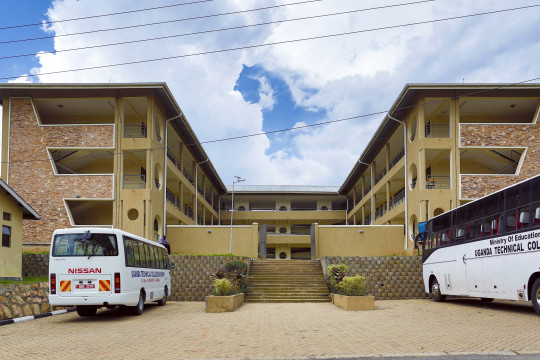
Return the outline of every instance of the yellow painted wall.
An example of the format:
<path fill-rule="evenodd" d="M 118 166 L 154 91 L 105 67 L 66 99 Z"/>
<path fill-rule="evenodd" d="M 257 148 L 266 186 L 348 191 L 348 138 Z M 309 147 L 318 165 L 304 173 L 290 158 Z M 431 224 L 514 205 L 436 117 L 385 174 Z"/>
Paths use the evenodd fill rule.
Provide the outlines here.
<path fill-rule="evenodd" d="M 167 226 L 167 237 L 171 246 L 171 252 L 177 254 L 195 255 L 196 254 L 226 254 L 230 252 L 230 226 L 180 226 Z M 245 226 L 233 226 L 233 236 L 232 253 L 239 256 L 244 256 L 254 258 L 258 258 L 258 224 L 254 224 Z"/>
<path fill-rule="evenodd" d="M 10 247 L 2 247 L 0 241 L 0 278 L 15 278 L 20 279 L 22 276 L 22 212 L 17 203 L 10 196 L 6 195 L 4 191 L 0 191 L 0 225 L 3 225 L 11 227 L 11 240 Z M 11 220 L 9 221 L 3 220 L 3 212 L 11 214 Z M 0 232 L 3 228 L 0 226 Z"/>
<path fill-rule="evenodd" d="M 403 226 L 399 225 L 395 226 L 333 226 L 315 225 L 316 247 L 316 257 L 321 258 L 327 256 L 385 256 L 400 253 L 403 249 Z"/>

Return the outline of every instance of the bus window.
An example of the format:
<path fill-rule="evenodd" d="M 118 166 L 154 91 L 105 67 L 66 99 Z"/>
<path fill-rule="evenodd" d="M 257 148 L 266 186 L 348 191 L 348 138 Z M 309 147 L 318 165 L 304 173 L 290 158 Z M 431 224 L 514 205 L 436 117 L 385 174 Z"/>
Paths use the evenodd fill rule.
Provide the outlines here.
<path fill-rule="evenodd" d="M 489 236 L 492 230 L 492 221 L 491 217 L 488 217 L 483 220 L 481 227 L 481 237 L 488 236 Z"/>
<path fill-rule="evenodd" d="M 454 239 L 457 241 L 461 241 L 465 240 L 467 232 L 467 225 L 460 225 L 456 227 L 455 228 L 455 234 Z"/>
<path fill-rule="evenodd" d="M 150 251 L 150 245 L 145 243 L 144 246 L 146 256 L 146 260 L 145 267 L 149 267 L 147 268 L 153 267 L 153 260 L 154 262 L 153 255 Z"/>
<path fill-rule="evenodd" d="M 145 267 L 146 259 L 144 251 L 144 245 L 142 242 L 134 240 L 134 248 L 135 262 L 135 266 L 140 267 Z"/>
<path fill-rule="evenodd" d="M 518 224 L 517 222 L 518 229 L 521 228 L 526 228 L 530 226 L 530 215 L 529 206 L 525 207 L 523 207 L 518 210 L 519 217 L 518 218 Z"/>
<path fill-rule="evenodd" d="M 126 265 L 127 266 L 134 266 L 135 264 L 134 253 L 133 246 L 133 242 L 132 240 L 128 238 L 124 238 L 125 249 Z"/>
<path fill-rule="evenodd" d="M 534 216 L 533 223 L 535 226 L 540 225 L 540 203 L 535 203 L 537 204 L 533 204 L 533 212 Z"/>
<path fill-rule="evenodd" d="M 161 250 L 164 262 L 164 268 L 167 269 L 169 268 L 169 262 L 168 253 L 167 249 L 165 249 L 161 248 Z"/>
<path fill-rule="evenodd" d="M 506 212 L 506 232 L 510 232 L 516 230 L 517 226 L 517 210 L 513 209 Z"/>

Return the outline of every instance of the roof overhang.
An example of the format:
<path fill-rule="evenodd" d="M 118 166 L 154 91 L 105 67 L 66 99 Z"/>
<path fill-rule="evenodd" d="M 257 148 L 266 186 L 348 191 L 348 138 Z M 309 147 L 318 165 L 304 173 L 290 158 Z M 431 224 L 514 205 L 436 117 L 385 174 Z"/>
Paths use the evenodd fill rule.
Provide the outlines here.
<path fill-rule="evenodd" d="M 22 207 L 23 218 L 26 219 L 38 220 L 41 219 L 40 215 L 29 205 L 11 188 L 2 180 L 0 178 L 0 186 L 6 193 L 9 196 L 19 205 Z"/>

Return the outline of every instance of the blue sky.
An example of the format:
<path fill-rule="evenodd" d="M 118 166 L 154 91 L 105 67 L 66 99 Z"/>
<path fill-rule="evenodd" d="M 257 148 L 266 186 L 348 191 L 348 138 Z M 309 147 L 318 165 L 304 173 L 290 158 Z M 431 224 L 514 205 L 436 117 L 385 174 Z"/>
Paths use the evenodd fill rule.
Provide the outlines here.
<path fill-rule="evenodd" d="M 32 0 L 29 7 L 29 1 L 6 1 L 2 3 L 3 11 L 0 12 L 0 27 L 6 27 L 26 24 L 39 23 L 46 19 L 45 15 L 50 5 L 50 1 L 36 0 Z M 41 51 L 54 51 L 53 39 L 39 40 L 4 44 L 0 44 L 0 56 L 9 56 L 25 54 L 32 54 Z M 1 77 L 17 77 L 27 72 L 31 68 L 39 65 L 37 58 L 33 56 L 28 56 L 9 59 L 0 59 Z M 28 26 L 30 27 L 0 30 L 1 36 L 1 41 L 6 41 L 47 36 L 43 31 L 40 26 Z"/>
<path fill-rule="evenodd" d="M 418 2 L 393 0 L 325 0 L 270 9 L 113 31 L 94 32 L 100 29 L 241 11 L 296 2 L 289 0 L 216 0 L 202 3 L 128 14 L 49 24 L 46 32 L 41 25 L 0 31 L 2 41 L 51 35 L 54 39 L 0 45 L 0 57 L 51 50 L 56 53 L 20 58 L 0 59 L 0 78 L 15 78 L 8 81 L 93 83 L 166 82 L 184 112 L 224 183 L 230 185 L 236 174 L 246 179 L 246 184 L 323 185 L 341 185 L 381 121 L 382 116 L 365 117 L 350 121 L 228 141 L 205 143 L 210 141 L 341 119 L 387 110 L 407 83 L 517 82 L 540 77 L 538 62 L 540 55 L 540 7 L 449 21 L 391 28 L 393 26 L 537 4 L 537 0 L 506 1 L 440 0 Z M 0 27 L 52 20 L 62 20 L 188 2 L 184 0 L 33 0 L 5 2 L 0 18 Z M 59 51 L 88 46 L 174 35 L 330 14 L 339 12 L 350 12 L 345 14 L 238 29 L 75 51 Z M 359 33 L 328 38 L 261 47 L 251 46 L 355 31 Z M 115 67 L 100 66 L 172 56 L 170 60 Z M 181 58 L 177 56 L 241 47 L 246 49 Z M 85 67 L 99 67 L 94 70 L 46 74 Z M 88 32 L 78 36 L 59 36 L 75 32 Z M 366 9 L 385 5 L 389 8 Z M 42 74 L 30 78 L 26 74 Z M 370 30 L 387 26 L 385 30 Z"/>

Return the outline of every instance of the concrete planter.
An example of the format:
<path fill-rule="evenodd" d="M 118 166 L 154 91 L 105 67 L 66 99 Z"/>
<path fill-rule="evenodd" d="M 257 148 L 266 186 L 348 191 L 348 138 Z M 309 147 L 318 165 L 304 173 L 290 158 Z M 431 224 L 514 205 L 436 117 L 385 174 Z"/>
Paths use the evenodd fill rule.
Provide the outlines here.
<path fill-rule="evenodd" d="M 214 313 L 225 312 L 231 312 L 235 310 L 243 304 L 244 300 L 244 293 L 228 296 L 208 296 L 205 298 L 206 302 L 206 312 Z"/>
<path fill-rule="evenodd" d="M 332 299 L 333 297 L 333 303 L 342 308 L 346 310 L 350 310 L 354 311 L 359 310 L 375 310 L 375 306 L 374 303 L 375 299 L 373 295 L 361 296 L 348 296 L 337 294 L 333 294 Z"/>

